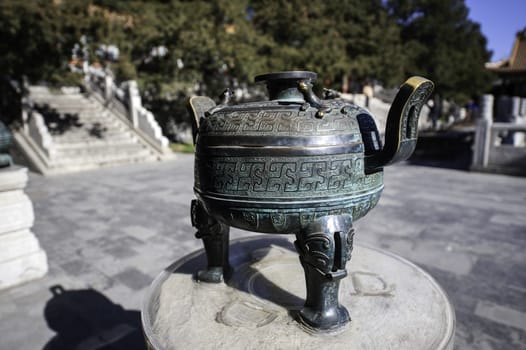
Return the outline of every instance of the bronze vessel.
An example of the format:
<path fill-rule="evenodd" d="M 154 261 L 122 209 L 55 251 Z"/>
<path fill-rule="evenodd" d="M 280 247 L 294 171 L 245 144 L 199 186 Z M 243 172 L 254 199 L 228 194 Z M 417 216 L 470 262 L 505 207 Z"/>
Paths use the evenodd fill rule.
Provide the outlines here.
<path fill-rule="evenodd" d="M 297 318 L 300 323 L 316 331 L 327 332 L 339 329 L 350 321 L 349 313 L 338 301 L 339 282 L 347 275 L 345 266 L 351 255 L 354 231 L 351 225 L 376 205 L 383 189 L 383 166 L 409 158 L 416 145 L 418 117 L 422 106 L 427 100 L 433 89 L 433 83 L 421 77 L 412 77 L 402 85 L 389 111 L 383 148 L 374 119 L 367 110 L 340 99 L 320 99 L 313 92 L 312 83 L 316 78 L 316 73 L 303 71 L 290 71 L 257 76 L 255 81 L 267 84 L 269 101 L 230 105 L 228 90 L 219 106 L 208 97 L 196 96 L 190 99 L 189 106 L 194 118 L 195 166 L 194 189 L 197 199 L 192 202 L 192 223 L 198 230 L 196 236 L 203 239 L 208 261 L 208 268 L 197 273 L 198 280 L 206 282 L 220 282 L 227 279 L 231 272 L 228 260 L 228 239 L 230 226 L 263 233 L 296 234 L 295 245 L 305 272 L 307 295 L 304 307 L 299 311 Z"/>

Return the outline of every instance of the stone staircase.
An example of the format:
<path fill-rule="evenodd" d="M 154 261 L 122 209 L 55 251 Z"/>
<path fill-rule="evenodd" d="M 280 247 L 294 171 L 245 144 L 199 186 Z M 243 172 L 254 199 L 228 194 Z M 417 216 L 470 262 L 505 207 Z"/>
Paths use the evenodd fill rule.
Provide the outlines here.
<path fill-rule="evenodd" d="M 51 91 L 44 87 L 33 87 L 29 89 L 28 99 L 30 107 L 25 117 L 28 121 L 24 126 L 25 130 L 15 133 L 15 138 L 20 147 L 37 171 L 46 174 L 53 174 L 85 170 L 121 164 L 154 161 L 164 157 L 161 153 L 142 138 L 127 121 L 107 108 L 98 100 L 78 91 Z"/>

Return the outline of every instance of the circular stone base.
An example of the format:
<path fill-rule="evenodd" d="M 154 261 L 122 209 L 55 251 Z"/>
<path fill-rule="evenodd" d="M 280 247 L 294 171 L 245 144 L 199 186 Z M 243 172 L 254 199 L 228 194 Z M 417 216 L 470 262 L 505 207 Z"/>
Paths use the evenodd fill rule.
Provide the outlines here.
<path fill-rule="evenodd" d="M 203 249 L 188 255 L 165 270 L 153 282 L 145 299 L 142 312 L 143 330 L 152 349 L 322 349 L 452 349 L 455 322 L 454 311 L 443 290 L 427 273 L 401 257 L 374 248 L 355 245 L 351 261 L 347 264 L 348 276 L 341 281 L 340 301 L 348 310 L 353 320 L 337 334 L 317 334 L 303 328 L 295 319 L 298 310 L 303 306 L 305 295 L 304 273 L 293 245 L 293 236 L 266 236 L 231 241 L 230 259 L 234 272 L 228 284 L 212 284 L 196 282 L 193 275 L 207 264 Z"/>

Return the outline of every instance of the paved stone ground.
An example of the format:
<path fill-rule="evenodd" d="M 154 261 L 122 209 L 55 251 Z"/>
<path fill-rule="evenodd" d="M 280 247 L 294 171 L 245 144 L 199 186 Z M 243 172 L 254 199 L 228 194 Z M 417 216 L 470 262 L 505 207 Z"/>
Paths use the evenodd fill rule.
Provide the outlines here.
<path fill-rule="evenodd" d="M 192 155 L 179 155 L 176 160 L 164 163 L 133 165 L 46 178 L 31 173 L 27 192 L 33 201 L 36 217 L 33 229 L 48 256 L 50 271 L 45 278 L 0 292 L 0 349 L 142 349 L 139 315 L 142 297 L 153 278 L 171 262 L 202 246 L 194 237 L 189 218 L 189 204 L 192 197 Z M 526 179 L 417 166 L 401 165 L 387 168 L 385 178 L 386 188 L 378 206 L 367 216 L 356 223 L 356 241 L 373 244 L 397 253 L 415 262 L 432 274 L 445 289 L 455 306 L 457 319 L 456 349 L 526 349 Z M 233 238 L 247 235 L 239 231 L 233 231 Z"/>

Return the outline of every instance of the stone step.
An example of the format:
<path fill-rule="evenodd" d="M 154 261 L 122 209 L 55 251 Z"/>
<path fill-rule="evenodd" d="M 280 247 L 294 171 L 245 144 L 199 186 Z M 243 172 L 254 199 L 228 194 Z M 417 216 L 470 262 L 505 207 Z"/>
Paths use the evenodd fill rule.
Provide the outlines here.
<path fill-rule="evenodd" d="M 30 95 L 30 99 L 34 101 L 37 100 L 60 101 L 61 103 L 62 101 L 67 102 L 71 101 L 86 100 L 85 96 L 81 94 L 51 94 L 39 93 L 37 94 L 32 94 Z"/>
<path fill-rule="evenodd" d="M 70 157 L 50 160 L 50 164 L 51 168 L 85 169 L 114 164 L 122 164 L 139 162 L 151 160 L 156 160 L 156 158 L 147 148 L 132 154 L 121 153 L 113 154 L 105 153 L 90 157 Z"/>
<path fill-rule="evenodd" d="M 56 101 L 42 100 L 35 100 L 37 101 L 33 101 L 34 105 L 38 107 L 42 107 L 42 108 L 46 107 L 54 109 L 67 109 L 90 108 L 99 108 L 99 107 L 90 103 L 86 103 L 86 101 L 80 102 L 82 101 L 72 101 L 69 103 L 57 103 Z"/>
<path fill-rule="evenodd" d="M 87 99 L 83 97 L 80 97 L 72 99 L 54 98 L 40 97 L 36 97 L 31 96 L 30 99 L 34 104 L 41 105 L 50 105 L 61 107 L 83 106 L 90 105 L 96 105 L 92 101 Z"/>
<path fill-rule="evenodd" d="M 48 124 L 49 132 L 55 137 L 62 137 L 71 138 L 87 136 L 94 137 L 105 138 L 117 135 L 123 133 L 126 135 L 131 135 L 131 132 L 124 127 L 118 124 L 106 124 L 86 123 L 80 123 L 81 125 L 72 127 L 67 130 L 62 132 L 54 131 L 52 125 Z"/>
<path fill-rule="evenodd" d="M 36 99 L 37 104 L 46 105 L 57 113 L 62 115 L 67 114 L 73 114 L 78 118 L 77 122 L 81 125 L 81 128 L 91 128 L 90 124 L 99 123 L 109 131 L 115 126 L 122 130 L 127 129 L 125 125 L 97 102 L 89 99 L 83 95 L 79 94 L 71 95 L 54 95 L 49 93 L 47 94 L 41 94 L 39 98 Z"/>
<path fill-rule="evenodd" d="M 113 116 L 107 114 L 101 113 L 103 114 L 97 114 L 83 115 L 81 114 L 78 119 L 80 123 L 87 124 L 99 123 L 104 124 L 109 124 L 122 125 L 122 122 Z"/>
<path fill-rule="evenodd" d="M 97 123 L 114 122 L 119 121 L 119 120 L 105 112 L 95 112 L 93 113 L 78 113 L 73 116 L 73 120 L 74 119 L 80 122 L 88 123 L 92 123 L 99 122 Z M 66 121 L 70 119 L 63 114 L 62 113 L 60 117 L 56 118 L 47 117 L 46 114 L 43 114 L 44 119 L 50 121 L 57 120 L 61 120 Z"/>
<path fill-rule="evenodd" d="M 51 134 L 56 137 L 69 138 L 81 137 L 85 136 L 98 137 L 97 135 L 101 136 L 98 138 L 105 138 L 113 136 L 119 134 L 131 135 L 131 131 L 127 130 L 119 125 L 113 124 L 103 125 L 105 124 L 88 123 L 84 123 L 80 126 L 73 126 L 62 133 L 54 132 L 52 126 L 48 125 Z"/>
<path fill-rule="evenodd" d="M 88 135 L 86 136 L 71 138 L 59 138 L 57 139 L 53 138 L 54 142 L 55 149 L 74 148 L 83 148 L 76 145 L 97 145 L 104 144 L 108 145 L 113 143 L 118 144 L 124 144 L 137 143 L 137 138 L 129 135 L 117 135 L 112 137 L 108 137 L 100 138 Z"/>
<path fill-rule="evenodd" d="M 59 121 L 60 119 L 67 120 L 66 114 L 72 114 L 79 122 L 84 123 L 93 123 L 97 122 L 102 123 L 117 123 L 121 124 L 122 123 L 118 118 L 114 116 L 109 112 L 102 109 L 95 110 L 81 110 L 75 113 L 62 113 L 62 111 L 54 111 L 62 117 L 58 117 Z M 41 113 L 45 119 L 51 120 L 53 118 L 47 117 L 47 113 Z"/>
<path fill-rule="evenodd" d="M 38 101 L 42 101 L 64 103 L 72 102 L 77 101 L 88 101 L 84 95 L 79 94 L 71 95 L 67 95 L 39 93 L 37 94 L 31 93 L 30 96 L 30 100 L 35 102 Z"/>
<path fill-rule="evenodd" d="M 60 106 L 55 104 L 36 104 L 37 109 L 46 110 L 50 110 L 56 113 L 61 114 L 86 114 L 101 113 L 105 110 L 102 107 L 87 105 Z"/>
<path fill-rule="evenodd" d="M 98 125 L 99 127 L 104 128 L 108 130 L 112 129 L 113 130 L 126 130 L 127 128 L 119 120 L 104 118 L 91 118 L 87 119 L 83 118 L 75 121 L 75 122 L 69 130 L 80 130 L 84 129 L 88 130 Z M 56 124 L 60 124 L 60 122 L 48 121 L 47 122 L 48 127 L 53 128 Z"/>
<path fill-rule="evenodd" d="M 70 149 L 83 148 L 93 146 L 109 146 L 136 143 L 138 142 L 137 138 L 133 136 L 128 136 L 120 135 L 122 136 L 117 136 L 110 139 L 91 138 L 83 140 L 71 140 L 73 141 L 62 140 L 62 142 L 55 142 L 54 145 L 56 150 L 63 149 Z"/>
<path fill-rule="evenodd" d="M 157 157 L 150 155 L 149 156 L 139 157 L 116 158 L 92 163 L 80 163 L 56 165 L 50 168 L 50 173 L 56 174 L 65 173 L 95 169 L 103 167 L 107 167 L 123 165 L 128 164 L 138 163 L 151 162 L 157 161 Z"/>
<path fill-rule="evenodd" d="M 63 150 L 59 151 L 61 154 L 54 155 L 50 162 L 54 164 L 64 163 L 89 162 L 95 162 L 108 159 L 117 158 L 130 158 L 147 156 L 151 155 L 150 151 L 145 148 L 127 147 L 129 148 L 121 147 L 111 147 L 111 150 L 103 148 L 95 149 L 89 148 L 73 150 Z"/>
<path fill-rule="evenodd" d="M 78 98 L 80 99 L 62 100 L 57 100 L 59 99 L 52 100 L 48 100 L 50 104 L 52 104 L 61 107 L 68 108 L 78 106 L 86 106 L 103 107 L 98 104 L 88 99 L 82 98 Z"/>
<path fill-rule="evenodd" d="M 108 128 L 105 130 L 94 129 L 88 128 L 79 128 L 75 130 L 69 130 L 63 133 L 56 132 L 50 131 L 53 141 L 58 143 L 69 142 L 79 142 L 92 139 L 110 140 L 116 138 L 132 137 L 132 135 L 130 132 L 122 130 L 116 127 Z"/>
<path fill-rule="evenodd" d="M 94 116 L 106 117 L 108 114 L 101 109 L 94 110 L 96 109 L 90 110 L 83 109 L 71 110 L 63 110 L 53 109 L 49 110 L 41 109 L 37 108 L 36 110 L 46 119 L 62 118 L 63 119 L 72 118 L 70 117 L 81 119 L 79 118 L 84 118 Z"/>
<path fill-rule="evenodd" d="M 140 142 L 139 136 L 123 121 L 97 99 L 81 93 L 63 94 L 57 94 L 46 89 L 47 88 L 31 88 L 30 100 L 43 111 L 48 109 L 55 116 L 46 122 L 53 141 L 53 151 L 50 156 L 49 173 L 64 173 L 97 168 L 106 166 L 139 162 L 156 161 L 157 157 L 155 151 L 148 148 L 148 146 Z M 66 129 L 59 133 L 60 128 Z"/>
<path fill-rule="evenodd" d="M 57 149 L 54 158 L 65 158 L 63 159 L 80 157 L 87 158 L 85 157 L 91 158 L 108 155 L 128 155 L 132 156 L 136 154 L 142 154 L 140 153 L 147 149 L 137 143 L 129 143 L 125 144 L 114 144 L 110 145 L 106 144 L 95 144 L 87 145 L 84 147 L 70 147 Z"/>
<path fill-rule="evenodd" d="M 81 114 L 87 115 L 104 113 L 104 109 L 94 106 L 78 106 L 62 107 L 52 106 L 54 111 L 60 114 L 76 114 L 83 115 Z"/>
<path fill-rule="evenodd" d="M 63 140 L 74 141 L 79 138 L 88 139 L 94 138 L 103 139 L 111 139 L 112 137 L 116 137 L 120 135 L 129 137 L 133 135 L 131 131 L 125 129 L 119 126 L 111 125 L 99 127 L 95 127 L 92 125 L 85 126 L 72 128 L 62 133 L 50 131 L 53 137 L 53 140 Z"/>

